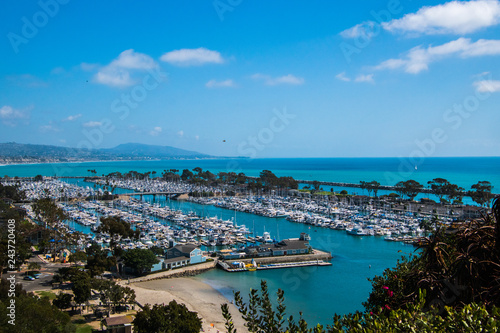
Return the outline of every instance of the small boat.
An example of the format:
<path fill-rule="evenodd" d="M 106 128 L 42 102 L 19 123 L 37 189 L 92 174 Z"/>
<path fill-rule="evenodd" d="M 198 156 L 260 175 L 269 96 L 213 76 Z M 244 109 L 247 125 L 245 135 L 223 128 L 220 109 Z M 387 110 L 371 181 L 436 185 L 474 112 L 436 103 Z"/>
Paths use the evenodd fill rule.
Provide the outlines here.
<path fill-rule="evenodd" d="M 369 234 L 361 228 L 357 227 L 355 227 L 350 230 L 346 230 L 346 231 L 349 235 L 360 236 L 364 236 Z"/>

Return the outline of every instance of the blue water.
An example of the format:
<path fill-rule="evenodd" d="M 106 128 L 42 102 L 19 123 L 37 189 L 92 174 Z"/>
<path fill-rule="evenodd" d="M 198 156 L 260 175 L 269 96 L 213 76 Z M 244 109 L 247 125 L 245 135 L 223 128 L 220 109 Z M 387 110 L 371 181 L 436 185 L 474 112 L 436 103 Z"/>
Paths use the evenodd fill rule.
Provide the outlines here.
<path fill-rule="evenodd" d="M 460 157 L 458 158 L 427 158 L 422 161 L 394 158 L 295 158 L 273 159 L 221 159 L 199 160 L 172 160 L 67 163 L 59 164 L 15 165 L 0 166 L 0 175 L 17 176 L 35 176 L 39 174 L 47 176 L 90 176 L 89 169 L 95 169 L 98 175 L 108 174 L 115 171 L 126 172 L 133 170 L 140 172 L 156 171 L 159 176 L 164 169 L 192 169 L 199 166 L 204 170 L 209 170 L 213 173 L 223 172 L 243 172 L 249 176 L 258 176 L 261 171 L 266 169 L 272 171 L 279 176 L 291 176 L 297 179 L 355 183 L 375 180 L 384 185 L 393 185 L 402 180 L 413 179 L 423 184 L 432 179 L 440 177 L 467 189 L 479 181 L 485 180 L 490 181 L 495 188 L 500 192 L 500 157 Z"/>
<path fill-rule="evenodd" d="M 383 272 L 385 268 L 394 266 L 397 260 L 403 255 L 407 255 L 416 249 L 412 246 L 394 242 L 386 242 L 380 237 L 352 237 L 341 231 L 327 229 L 290 222 L 283 218 L 273 219 L 240 212 L 236 212 L 211 206 L 204 206 L 189 202 L 170 201 L 170 207 L 188 212 L 193 211 L 200 215 L 218 216 L 223 219 L 234 219 L 238 225 L 245 224 L 249 229 L 259 235 L 266 231 L 270 232 L 272 238 L 298 238 L 301 232 L 309 233 L 312 237 L 310 244 L 315 248 L 331 252 L 333 256 L 332 266 L 318 267 L 308 267 L 250 272 L 230 273 L 220 270 L 212 270 L 196 277 L 211 285 L 229 299 L 233 299 L 233 291 L 240 291 L 244 296 L 248 295 L 250 288 L 259 289 L 261 280 L 266 280 L 274 296 L 278 288 L 284 289 L 288 314 L 298 318 L 300 311 L 304 312 L 304 318 L 310 323 L 331 324 L 331 317 L 334 313 L 343 314 L 362 309 L 361 303 L 366 300 L 371 289 L 371 285 L 367 279 Z"/>
<path fill-rule="evenodd" d="M 280 238 L 298 237 L 301 232 L 308 232 L 312 236 L 311 245 L 333 253 L 332 266 L 261 271 L 240 273 L 228 273 L 218 270 L 213 270 L 196 277 L 212 285 L 230 299 L 234 290 L 239 290 L 245 295 L 253 288 L 259 288 L 261 279 L 267 280 L 271 292 L 281 287 L 285 292 L 288 309 L 287 313 L 297 318 L 299 311 L 303 311 L 305 319 L 310 323 L 330 324 L 333 313 L 342 314 L 362 309 L 361 303 L 366 300 L 371 289 L 368 278 L 381 274 L 385 268 L 394 266 L 398 258 L 413 251 L 413 247 L 399 243 L 387 242 L 378 237 L 351 237 L 340 231 L 318 228 L 289 222 L 283 219 L 273 219 L 237 212 L 236 221 L 261 235 L 265 228 L 273 237 Z M 500 157 L 484 157 L 480 158 L 430 158 L 415 163 L 395 158 L 335 158 L 313 159 L 259 159 L 138 161 L 61 164 L 20 165 L 0 166 L 0 175 L 19 176 L 34 176 L 38 174 L 49 176 L 83 176 L 92 175 L 86 170 L 95 169 L 98 175 L 111 173 L 115 171 L 126 172 L 133 170 L 140 172 L 156 171 L 158 175 L 165 169 L 192 169 L 197 166 L 215 173 L 222 171 L 243 172 L 250 176 L 258 176 L 259 172 L 265 169 L 273 171 L 277 176 L 291 176 L 297 179 L 359 183 L 360 180 L 369 181 L 375 180 L 385 185 L 392 185 L 401 180 L 413 179 L 423 184 L 432 179 L 440 177 L 467 189 L 478 181 L 489 180 L 494 187 L 494 192 L 500 192 Z M 200 215 L 218 216 L 224 219 L 235 218 L 235 212 L 214 207 L 185 202 L 172 201 L 167 204 L 173 208 L 196 212 Z M 88 186 L 93 184 L 83 184 L 83 180 L 69 180 Z M 348 189 L 350 193 L 361 189 Z M 152 200 L 145 195 L 144 200 Z"/>

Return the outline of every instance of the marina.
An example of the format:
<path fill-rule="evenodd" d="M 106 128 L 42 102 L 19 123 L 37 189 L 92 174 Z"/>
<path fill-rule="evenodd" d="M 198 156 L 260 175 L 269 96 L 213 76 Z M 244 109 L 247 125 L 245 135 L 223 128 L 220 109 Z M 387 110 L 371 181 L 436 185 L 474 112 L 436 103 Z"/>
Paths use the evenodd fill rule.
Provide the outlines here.
<path fill-rule="evenodd" d="M 286 292 L 290 313 L 298 313 L 302 308 L 303 301 L 307 299 L 308 312 L 305 318 L 310 322 L 329 323 L 331 314 L 353 312 L 359 309 L 371 289 L 368 279 L 380 274 L 388 267 L 392 267 L 401 256 L 412 254 L 416 247 L 408 245 L 418 235 L 413 235 L 410 226 L 420 223 L 410 209 L 391 211 L 391 207 L 356 203 L 348 200 L 328 201 L 323 197 L 314 197 L 259 195 L 227 197 L 194 197 L 189 200 L 176 200 L 163 196 L 153 196 L 146 193 L 141 197 L 124 197 L 107 200 L 98 200 L 100 193 L 111 192 L 116 196 L 136 189 L 111 188 L 85 180 L 81 177 L 66 179 L 49 178 L 43 180 L 54 183 L 43 188 L 19 178 L 1 179 L 7 183 L 31 187 L 30 192 L 55 198 L 61 206 L 82 217 L 65 221 L 60 227 L 68 227 L 88 235 L 79 243 L 82 248 L 89 240 L 102 241 L 103 248 L 109 246 L 109 239 L 104 235 L 96 235 L 95 231 L 101 217 L 107 214 L 120 214 L 143 232 L 141 240 L 124 240 L 124 246 L 145 248 L 159 244 L 167 244 L 169 239 L 199 246 L 207 256 L 216 251 L 239 252 L 241 246 L 249 247 L 264 243 L 264 232 L 270 233 L 268 241 L 297 237 L 302 231 L 311 235 L 311 247 L 332 253 L 331 265 L 288 267 L 284 269 L 262 269 L 239 274 L 231 274 L 221 269 L 214 269 L 203 273 L 195 278 L 211 285 L 231 301 L 233 290 L 247 290 L 258 287 L 261 279 L 268 281 L 270 288 L 281 288 Z M 349 226 L 359 226 L 370 232 L 370 218 L 382 226 L 389 221 L 387 229 L 382 227 L 378 230 L 391 230 L 391 235 L 373 232 L 357 236 L 348 234 Z M 161 162 L 147 161 L 130 165 L 124 162 L 102 163 L 103 171 L 118 169 L 127 164 L 126 168 L 140 170 Z M 52 166 L 20 166 L 19 171 L 34 175 L 46 169 L 51 174 Z M 77 176 L 80 169 L 89 169 L 89 164 L 83 163 L 71 169 Z M 249 233 L 235 234 L 243 224 Z M 210 231 L 202 227 L 202 220 L 207 226 L 219 227 Z M 186 161 L 186 165 L 204 163 L 199 161 Z M 129 186 L 145 186 L 134 180 Z M 390 228 L 403 230 L 399 235 Z M 317 285 L 326 286 L 319 293 Z M 174 182 L 169 190 L 175 190 L 177 186 Z M 155 229 L 165 231 L 160 234 Z M 474 174 L 469 182 L 475 180 Z"/>

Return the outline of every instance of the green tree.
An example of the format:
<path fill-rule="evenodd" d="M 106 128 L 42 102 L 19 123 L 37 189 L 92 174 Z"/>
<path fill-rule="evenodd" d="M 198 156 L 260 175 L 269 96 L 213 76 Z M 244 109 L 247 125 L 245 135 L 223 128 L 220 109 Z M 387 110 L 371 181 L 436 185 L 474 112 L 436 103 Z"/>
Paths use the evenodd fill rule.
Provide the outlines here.
<path fill-rule="evenodd" d="M 197 333 L 201 331 L 202 326 L 202 322 L 197 313 L 189 311 L 184 304 L 179 304 L 174 300 L 167 305 L 154 304 L 152 308 L 148 303 L 144 306 L 143 310 L 138 312 L 133 322 L 134 326 L 134 331 L 138 333 L 148 333 L 152 332 L 161 333 Z"/>
<path fill-rule="evenodd" d="M 190 170 L 186 169 L 184 169 L 180 177 L 182 179 L 180 180 L 187 181 L 192 180 L 192 179 L 194 175 Z"/>
<path fill-rule="evenodd" d="M 315 191 L 319 191 L 321 186 L 320 182 L 315 180 L 315 181 L 312 182 L 313 188 Z"/>
<path fill-rule="evenodd" d="M 69 315 L 61 311 L 54 305 L 50 303 L 48 297 L 44 297 L 40 298 L 32 294 L 28 294 L 22 289 L 21 285 L 16 285 L 15 298 L 9 297 L 7 291 L 10 285 L 6 279 L 2 279 L 0 283 L 0 331 L 8 333 L 70 333 L 76 331 L 76 327 L 71 323 Z M 11 319 L 8 315 L 12 312 L 8 308 L 12 299 L 15 300 L 15 325 L 8 324 Z"/>
<path fill-rule="evenodd" d="M 423 187 L 424 186 L 414 180 L 409 180 L 407 181 L 402 181 L 398 182 L 395 186 L 396 190 L 399 194 L 403 196 L 407 196 L 412 202 L 416 196 L 422 191 Z"/>
<path fill-rule="evenodd" d="M 140 234 L 140 230 L 133 230 L 128 222 L 124 221 L 120 216 L 110 216 L 108 217 L 101 217 L 101 223 L 97 229 L 97 232 L 102 233 L 100 232 L 109 233 L 111 240 L 110 247 L 115 248 L 119 239 L 128 237 L 132 239 L 138 239 Z"/>
<path fill-rule="evenodd" d="M 372 182 L 367 183 L 367 189 L 368 187 L 369 191 L 373 191 L 374 195 L 374 197 L 377 197 L 377 194 L 381 184 L 379 182 L 375 181 L 370 181 Z"/>
<path fill-rule="evenodd" d="M 479 182 L 471 186 L 472 190 L 468 192 L 468 194 L 474 202 L 478 203 L 481 206 L 489 206 L 490 203 L 494 196 L 492 192 L 493 187 L 489 181 L 479 181 Z"/>
<path fill-rule="evenodd" d="M 69 262 L 77 264 L 76 263 L 76 262 L 81 261 L 86 261 L 87 259 L 87 254 L 83 251 L 76 251 L 76 252 L 71 254 L 69 257 Z"/>
<path fill-rule="evenodd" d="M 159 246 L 155 245 L 155 246 L 150 247 L 150 249 L 155 255 L 160 256 L 164 256 L 165 254 L 165 252 L 163 248 Z"/>
<path fill-rule="evenodd" d="M 91 286 L 91 278 L 85 272 L 81 272 L 83 273 L 73 277 L 72 278 L 72 290 L 74 295 L 74 299 L 77 304 L 83 304 L 90 300 L 92 287 Z"/>
<path fill-rule="evenodd" d="M 60 309 L 66 309 L 70 307 L 71 307 L 71 302 L 73 298 L 73 295 L 66 293 L 60 292 L 53 301 L 53 305 Z"/>
<path fill-rule="evenodd" d="M 275 310 L 271 301 L 266 281 L 262 279 L 260 295 L 256 289 L 250 289 L 248 305 L 244 302 L 240 292 L 235 292 L 235 303 L 243 318 L 246 326 L 249 332 L 269 333 L 292 332 L 309 332 L 306 322 L 301 317 L 297 325 L 292 316 L 286 319 L 286 310 L 284 294 L 283 290 L 278 289 L 277 294 L 277 305 Z M 225 319 L 225 325 L 229 332 L 235 332 L 231 316 L 228 310 L 227 304 L 222 304 L 221 310 Z M 322 330 L 318 332 L 323 332 L 321 326 L 318 327 Z"/>
<path fill-rule="evenodd" d="M 87 263 L 85 267 L 89 270 L 90 275 L 93 277 L 97 275 L 101 275 L 104 271 L 109 269 L 116 264 L 116 257 L 109 255 L 107 251 L 97 244 L 95 243 L 86 249 L 87 259 Z"/>
<path fill-rule="evenodd" d="M 28 265 L 28 270 L 31 271 L 37 271 L 41 269 L 41 265 L 39 263 L 35 262 L 30 262 Z"/>
<path fill-rule="evenodd" d="M 53 199 L 49 198 L 42 198 L 35 201 L 33 205 L 33 210 L 38 219 L 45 224 L 46 231 L 47 231 L 49 250 L 52 255 L 53 260 L 55 261 L 56 253 L 59 247 L 65 247 L 61 242 L 65 233 L 63 229 L 58 227 L 59 223 L 68 218 L 68 215 L 57 205 Z"/>
<path fill-rule="evenodd" d="M 428 182 L 429 187 L 430 186 L 432 193 L 438 197 L 441 202 L 443 198 L 447 193 L 446 188 L 450 185 L 449 181 L 443 178 L 436 178 Z"/>
<path fill-rule="evenodd" d="M 154 264 L 160 263 L 157 257 L 150 249 L 141 249 L 135 248 L 137 249 L 131 249 L 124 252 L 123 256 L 126 266 L 127 266 L 135 270 L 138 274 L 142 274 L 146 272 L 151 270 Z"/>

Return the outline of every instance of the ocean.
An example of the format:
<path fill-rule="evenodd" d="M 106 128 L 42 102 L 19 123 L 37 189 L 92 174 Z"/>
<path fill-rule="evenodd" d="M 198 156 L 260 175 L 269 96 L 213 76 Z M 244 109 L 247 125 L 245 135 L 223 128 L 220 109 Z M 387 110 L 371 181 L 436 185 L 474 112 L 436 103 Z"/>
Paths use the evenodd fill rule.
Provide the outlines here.
<path fill-rule="evenodd" d="M 163 170 L 174 169 L 182 170 L 198 167 L 216 174 L 221 171 L 228 172 L 243 172 L 249 176 L 258 176 L 262 170 L 270 170 L 278 176 L 291 176 L 296 179 L 356 183 L 375 180 L 384 185 L 395 185 L 398 181 L 413 179 L 425 185 L 428 181 L 438 177 L 444 178 L 468 190 L 471 186 L 479 181 L 486 180 L 491 182 L 494 187 L 500 191 L 500 157 L 450 157 L 446 158 L 428 158 L 418 161 L 399 158 L 295 158 L 263 159 L 224 159 L 178 160 L 126 161 L 41 164 L 15 165 L 6 165 L 0 166 L 0 176 L 35 176 L 39 174 L 47 176 L 91 176 L 90 169 L 95 169 L 98 175 L 108 174 L 115 171 L 126 172 L 133 170 L 140 172 L 156 171 L 158 176 Z"/>
<path fill-rule="evenodd" d="M 236 273 L 227 273 L 220 270 L 213 270 L 195 277 L 211 285 L 228 298 L 232 298 L 233 291 L 239 290 L 243 295 L 247 295 L 251 288 L 258 289 L 262 280 L 266 280 L 272 294 L 279 288 L 285 291 L 287 313 L 297 319 L 300 310 L 309 324 L 318 323 L 325 325 L 330 324 L 333 314 L 343 314 L 363 309 L 362 304 L 367 298 L 371 289 L 368 279 L 381 274 L 386 268 L 393 267 L 401 256 L 412 254 L 416 248 L 401 243 L 384 241 L 382 237 L 352 237 L 341 231 L 319 228 L 291 222 L 281 218 L 269 218 L 181 201 L 166 202 L 170 207 L 188 212 L 193 211 L 201 215 L 217 216 L 226 219 L 235 218 L 237 224 L 244 224 L 261 236 L 265 229 L 273 238 L 297 238 L 302 231 L 311 234 L 311 246 L 333 253 L 332 266 L 300 268 Z M 396 158 L 369 158 L 237 159 L 143 161 L 93 162 L 62 164 L 14 165 L 0 166 L 0 176 L 34 176 L 40 174 L 47 176 L 91 176 L 89 169 L 95 169 L 98 175 L 107 174 L 115 171 L 126 172 L 133 170 L 140 172 L 156 171 L 158 175 L 165 169 L 191 169 L 198 167 L 216 173 L 220 171 L 242 172 L 250 176 L 257 176 L 263 170 L 270 170 L 278 176 L 291 176 L 297 179 L 356 183 L 375 180 L 384 185 L 392 185 L 401 180 L 413 179 L 423 184 L 437 177 L 444 178 L 466 189 L 479 181 L 489 180 L 494 187 L 493 192 L 500 192 L 500 157 L 476 157 L 472 158 L 428 158 L 418 163 Z M 362 189 L 346 188 L 351 193 L 362 193 Z"/>

